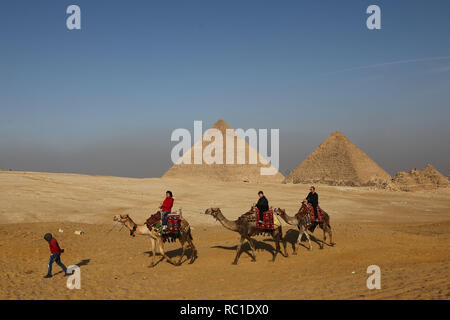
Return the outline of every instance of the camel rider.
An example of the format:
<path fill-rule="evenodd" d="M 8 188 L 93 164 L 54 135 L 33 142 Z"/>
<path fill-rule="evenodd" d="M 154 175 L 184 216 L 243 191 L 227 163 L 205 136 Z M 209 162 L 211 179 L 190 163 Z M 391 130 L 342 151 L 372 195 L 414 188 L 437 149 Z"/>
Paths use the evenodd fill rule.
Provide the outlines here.
<path fill-rule="evenodd" d="M 170 191 L 166 191 L 166 197 L 163 202 L 160 208 L 162 212 L 162 217 L 161 215 L 163 229 L 166 229 L 167 227 L 167 215 L 170 213 L 173 206 L 174 201 L 172 192 Z"/>
<path fill-rule="evenodd" d="M 269 210 L 269 206 L 267 198 L 264 195 L 263 191 L 259 191 L 258 193 L 259 199 L 256 205 L 259 211 L 259 222 L 262 223 L 263 221 L 263 213 Z"/>
<path fill-rule="evenodd" d="M 317 209 L 318 205 L 318 195 L 315 191 L 315 187 L 311 185 L 310 190 L 310 191 L 306 198 L 307 202 L 307 203 L 311 204 L 314 210 L 314 215 L 317 221 L 318 217 Z"/>

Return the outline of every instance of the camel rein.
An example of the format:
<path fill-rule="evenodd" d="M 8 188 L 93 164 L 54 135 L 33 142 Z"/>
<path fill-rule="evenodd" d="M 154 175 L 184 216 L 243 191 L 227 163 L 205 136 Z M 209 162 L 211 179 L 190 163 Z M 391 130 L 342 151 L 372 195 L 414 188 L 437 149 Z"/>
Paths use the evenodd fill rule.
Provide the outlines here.
<path fill-rule="evenodd" d="M 105 233 L 108 234 L 118 225 L 116 221 L 113 225 L 113 226 L 110 230 Z M 123 223 L 119 231 L 120 232 L 121 231 L 124 225 Z"/>

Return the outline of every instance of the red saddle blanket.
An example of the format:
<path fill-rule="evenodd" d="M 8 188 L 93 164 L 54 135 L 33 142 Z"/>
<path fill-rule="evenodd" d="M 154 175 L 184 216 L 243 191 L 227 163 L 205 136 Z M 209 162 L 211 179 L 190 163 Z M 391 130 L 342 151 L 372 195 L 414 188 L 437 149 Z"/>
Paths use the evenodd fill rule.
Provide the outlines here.
<path fill-rule="evenodd" d="M 318 219 L 316 220 L 314 213 L 314 208 L 309 203 L 308 207 L 310 214 L 310 218 L 311 222 L 324 222 L 325 218 L 325 217 L 322 210 L 318 205 L 317 210 Z"/>
<path fill-rule="evenodd" d="M 256 228 L 261 229 L 265 229 L 274 230 L 275 228 L 273 214 L 273 210 L 269 210 L 263 213 L 263 220 L 261 224 L 259 221 L 259 211 L 260 210 L 256 209 Z"/>
<path fill-rule="evenodd" d="M 174 213 L 170 213 L 167 217 L 167 227 L 164 231 L 164 233 L 168 233 L 177 234 L 180 232 L 181 226 L 181 218 L 179 214 Z"/>

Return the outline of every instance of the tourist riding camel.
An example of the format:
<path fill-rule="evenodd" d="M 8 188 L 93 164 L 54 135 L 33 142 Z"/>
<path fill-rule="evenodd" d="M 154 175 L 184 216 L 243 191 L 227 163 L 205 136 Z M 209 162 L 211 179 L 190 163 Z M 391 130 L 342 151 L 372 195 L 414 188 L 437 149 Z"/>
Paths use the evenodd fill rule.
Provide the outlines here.
<path fill-rule="evenodd" d="M 266 234 L 271 235 L 276 244 L 276 248 L 271 261 L 274 262 L 278 253 L 286 257 L 288 256 L 286 248 L 286 242 L 282 235 L 282 228 L 281 224 L 278 220 L 274 221 L 274 227 L 270 230 L 258 229 L 256 221 L 257 220 L 253 206 L 252 209 L 240 216 L 237 220 L 233 221 L 228 220 L 221 212 L 220 208 L 212 208 L 206 209 L 205 214 L 210 215 L 220 222 L 226 229 L 239 233 L 241 238 L 236 250 L 236 255 L 233 264 L 237 264 L 241 253 L 241 249 L 244 241 L 248 241 L 249 245 L 252 250 L 252 261 L 256 261 L 256 251 L 255 244 L 252 240 L 252 237 Z M 280 242 L 282 242 L 284 249 L 284 255 L 281 250 Z"/>
<path fill-rule="evenodd" d="M 332 239 L 332 232 L 330 222 L 330 217 L 325 211 L 320 208 L 320 215 L 319 219 L 312 220 L 311 214 L 313 214 L 305 199 L 302 204 L 296 215 L 292 217 L 288 216 L 285 209 L 277 208 L 273 211 L 282 218 L 287 224 L 291 225 L 295 225 L 298 227 L 300 234 L 299 233 L 298 243 L 300 244 L 303 233 L 305 235 L 309 243 L 309 250 L 312 250 L 311 242 L 310 238 L 312 234 L 317 226 L 323 230 L 323 242 L 317 242 L 322 250 L 323 248 L 323 243 L 326 243 L 326 234 L 328 234 L 330 239 L 329 246 L 334 246 L 335 244 Z M 295 247 L 294 249 L 294 254 L 297 254 Z"/>
<path fill-rule="evenodd" d="M 182 259 L 185 254 L 186 247 L 189 246 L 191 249 L 191 255 L 189 263 L 193 263 L 197 257 L 197 251 L 193 243 L 193 239 L 189 223 L 182 217 L 181 208 L 178 213 L 181 219 L 179 235 L 176 239 L 180 242 L 182 250 L 178 261 L 176 262 L 169 257 L 165 252 L 164 245 L 165 240 L 163 235 L 158 228 L 159 220 L 160 212 L 154 215 L 144 224 L 138 226 L 131 218 L 128 214 L 114 216 L 113 221 L 116 221 L 122 224 L 129 229 L 131 236 L 140 235 L 149 236 L 151 242 L 152 262 L 149 267 L 154 267 L 158 262 L 156 259 L 156 245 L 158 245 L 159 251 L 162 256 L 161 260 L 165 258 L 170 263 L 176 266 L 182 265 Z M 153 220 L 158 222 L 157 224 L 150 225 L 148 223 L 154 216 L 158 216 L 158 218 Z"/>
<path fill-rule="evenodd" d="M 166 191 L 166 197 L 160 207 L 161 211 L 161 218 L 162 226 L 163 230 L 167 228 L 167 215 L 170 214 L 172 208 L 174 203 L 173 195 L 171 191 Z"/>
<path fill-rule="evenodd" d="M 259 212 L 259 222 L 262 223 L 263 221 L 263 213 L 269 210 L 269 206 L 268 201 L 263 192 L 264 191 L 259 191 L 258 194 L 259 198 L 257 203 L 256 206 L 258 208 Z"/>
<path fill-rule="evenodd" d="M 315 191 L 315 187 L 311 185 L 310 190 L 310 191 L 306 198 L 307 203 L 311 204 L 314 210 L 314 215 L 317 220 L 318 218 L 317 208 L 318 206 L 318 195 Z"/>

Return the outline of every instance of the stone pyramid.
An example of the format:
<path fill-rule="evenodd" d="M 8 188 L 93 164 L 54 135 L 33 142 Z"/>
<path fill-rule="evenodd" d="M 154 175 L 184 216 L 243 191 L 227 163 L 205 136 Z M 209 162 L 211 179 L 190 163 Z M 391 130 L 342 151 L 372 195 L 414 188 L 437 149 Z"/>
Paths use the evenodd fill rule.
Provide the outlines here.
<path fill-rule="evenodd" d="M 391 181 L 391 176 L 379 166 L 365 153 L 361 150 L 339 131 L 335 131 L 315 150 L 287 177 L 286 182 L 301 183 L 319 183 L 333 185 L 362 186 L 382 186 Z"/>
<path fill-rule="evenodd" d="M 393 190 L 408 191 L 415 191 L 430 190 L 438 188 L 447 187 L 450 185 L 448 178 L 443 175 L 431 165 L 429 164 L 422 170 L 414 169 L 407 172 L 400 172 L 396 174 L 389 188 Z"/>
<path fill-rule="evenodd" d="M 281 183 L 285 178 L 279 171 L 273 168 L 277 172 L 273 175 L 261 175 L 260 168 L 271 168 L 271 165 L 265 163 L 263 157 L 244 140 L 238 136 L 234 140 L 234 164 L 226 164 L 226 137 L 228 133 L 226 129 L 230 129 L 233 134 L 236 132 L 224 119 L 220 119 L 210 128 L 219 130 L 222 134 L 223 138 L 223 164 L 208 164 L 204 163 L 198 164 L 194 164 L 194 148 L 200 144 L 203 150 L 214 141 L 206 141 L 203 139 L 204 135 L 201 140 L 197 141 L 190 151 L 185 153 L 180 160 L 184 158 L 191 158 L 190 164 L 176 162 L 162 177 L 171 177 L 184 179 L 187 178 L 197 178 L 210 179 L 222 181 L 249 182 L 254 183 Z M 237 164 L 237 157 L 238 151 L 245 152 L 245 162 L 242 164 Z M 249 155 L 251 151 L 256 153 L 257 157 L 256 164 L 249 163 Z M 236 143 L 239 139 L 243 144 Z"/>

